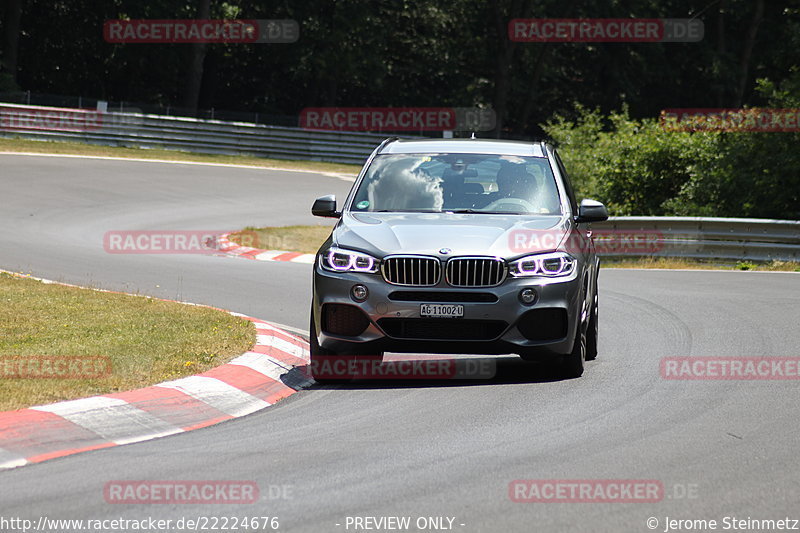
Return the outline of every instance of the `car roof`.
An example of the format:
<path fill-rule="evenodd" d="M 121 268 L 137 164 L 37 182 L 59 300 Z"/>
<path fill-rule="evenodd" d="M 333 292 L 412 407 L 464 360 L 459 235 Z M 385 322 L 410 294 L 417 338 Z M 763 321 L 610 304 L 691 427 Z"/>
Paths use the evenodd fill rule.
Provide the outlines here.
<path fill-rule="evenodd" d="M 413 139 L 411 140 L 397 140 L 386 143 L 378 153 L 383 154 L 447 153 L 482 154 L 511 155 L 527 157 L 547 157 L 542 142 L 530 142 L 489 139 Z"/>

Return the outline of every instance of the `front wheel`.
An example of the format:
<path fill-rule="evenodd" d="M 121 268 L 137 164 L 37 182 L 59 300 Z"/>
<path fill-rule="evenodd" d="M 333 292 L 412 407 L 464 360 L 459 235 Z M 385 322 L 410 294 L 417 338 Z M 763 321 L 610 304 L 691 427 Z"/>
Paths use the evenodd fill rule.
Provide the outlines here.
<path fill-rule="evenodd" d="M 334 377 L 326 370 L 330 365 L 331 362 L 337 355 L 334 351 L 323 348 L 319 345 L 315 323 L 313 308 L 310 315 L 309 334 L 309 349 L 310 355 L 309 374 L 316 382 L 321 384 L 340 383 L 348 381 L 348 379 Z"/>
<path fill-rule="evenodd" d="M 576 335 L 573 344 L 573 348 L 571 353 L 563 356 L 562 361 L 562 374 L 567 379 L 580 377 L 584 371 L 584 362 L 586 361 L 587 337 L 580 322 L 576 329 Z"/>
<path fill-rule="evenodd" d="M 596 292 L 594 299 L 589 323 L 587 329 L 587 335 L 586 358 L 587 361 L 595 360 L 598 354 L 598 296 Z"/>

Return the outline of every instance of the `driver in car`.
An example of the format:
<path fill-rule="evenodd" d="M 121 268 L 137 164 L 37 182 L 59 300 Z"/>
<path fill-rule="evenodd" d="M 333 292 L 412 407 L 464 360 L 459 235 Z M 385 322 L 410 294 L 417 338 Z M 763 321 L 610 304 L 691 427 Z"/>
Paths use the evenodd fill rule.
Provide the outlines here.
<path fill-rule="evenodd" d="M 528 171 L 524 164 L 505 163 L 499 170 L 496 177 L 497 191 L 486 195 L 486 200 L 482 207 L 497 205 L 501 206 L 505 204 L 501 201 L 509 198 L 508 207 L 517 208 L 535 213 L 558 213 L 558 204 L 544 200 L 547 196 L 544 190 L 549 187 L 546 179 L 542 185 L 535 175 Z"/>
<path fill-rule="evenodd" d="M 489 205 L 500 200 L 508 198 L 517 198 L 529 201 L 533 199 L 535 188 L 535 176 L 526 171 L 525 165 L 515 164 L 504 164 L 499 170 L 496 177 L 497 191 L 487 194 L 484 202 L 484 206 Z"/>

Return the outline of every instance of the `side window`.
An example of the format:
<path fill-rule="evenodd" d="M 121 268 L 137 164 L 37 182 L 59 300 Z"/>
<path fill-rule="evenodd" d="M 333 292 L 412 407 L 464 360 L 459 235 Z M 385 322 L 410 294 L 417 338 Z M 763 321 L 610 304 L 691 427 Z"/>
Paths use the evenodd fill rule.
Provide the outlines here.
<path fill-rule="evenodd" d="M 555 154 L 556 162 L 564 183 L 571 206 L 573 216 L 576 216 L 578 212 L 578 206 L 571 182 L 560 157 L 554 148 L 553 153 Z"/>

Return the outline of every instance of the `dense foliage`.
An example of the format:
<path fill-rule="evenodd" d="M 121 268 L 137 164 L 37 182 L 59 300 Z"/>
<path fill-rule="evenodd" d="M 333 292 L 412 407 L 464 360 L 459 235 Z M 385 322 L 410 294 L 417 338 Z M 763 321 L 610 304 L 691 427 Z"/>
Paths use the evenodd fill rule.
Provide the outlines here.
<path fill-rule="evenodd" d="M 439 106 L 492 108 L 497 116 L 497 129 L 484 135 L 509 138 L 534 138 L 550 135 L 561 143 L 583 191 L 609 203 L 616 213 L 797 217 L 799 153 L 796 133 L 664 133 L 656 119 L 664 108 L 799 105 L 798 54 L 800 47 L 800 8 L 795 0 L 510 0 L 313 0 L 269 2 L 238 0 L 5 0 L 0 5 L 0 95 L 23 91 L 167 106 L 190 115 L 198 109 L 245 111 L 291 122 L 305 106 Z M 293 44 L 110 44 L 103 40 L 103 23 L 111 19 L 209 18 L 294 19 L 300 24 L 300 40 Z M 704 39 L 694 43 L 520 43 L 507 39 L 507 24 L 512 18 L 695 18 L 704 22 Z"/>
<path fill-rule="evenodd" d="M 597 110 L 590 110 L 577 106 L 578 119 L 570 120 L 559 115 L 544 126 L 549 136 L 557 143 L 577 189 L 582 196 L 602 199 L 616 215 L 658 215 L 756 217 L 783 219 L 800 219 L 800 133 L 689 131 L 666 131 L 656 118 L 632 119 L 627 109 L 611 113 L 608 119 Z M 758 91 L 772 108 L 800 108 L 800 70 L 794 70 L 791 77 L 779 86 L 765 80 L 760 81 Z"/>

